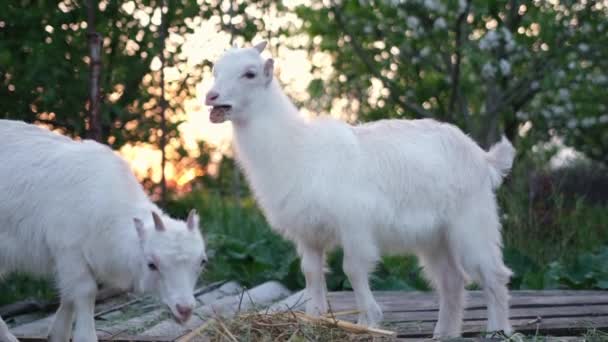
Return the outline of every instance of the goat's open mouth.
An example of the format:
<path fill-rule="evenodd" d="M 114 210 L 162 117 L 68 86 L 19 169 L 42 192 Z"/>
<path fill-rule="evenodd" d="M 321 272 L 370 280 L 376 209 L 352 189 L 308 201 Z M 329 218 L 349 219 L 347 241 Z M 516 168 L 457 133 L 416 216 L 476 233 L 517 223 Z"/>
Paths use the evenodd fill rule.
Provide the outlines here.
<path fill-rule="evenodd" d="M 221 123 L 225 121 L 226 120 L 226 116 L 232 107 L 229 105 L 216 105 L 218 106 L 213 106 L 210 112 L 210 121 L 213 123 Z"/>

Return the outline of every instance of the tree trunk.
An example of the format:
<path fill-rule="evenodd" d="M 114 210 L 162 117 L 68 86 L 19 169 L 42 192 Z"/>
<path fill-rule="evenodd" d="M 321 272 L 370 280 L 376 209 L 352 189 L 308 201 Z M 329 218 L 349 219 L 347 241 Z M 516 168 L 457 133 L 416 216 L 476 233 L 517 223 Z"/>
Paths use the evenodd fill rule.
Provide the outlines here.
<path fill-rule="evenodd" d="M 88 116 L 89 125 L 87 134 L 88 138 L 100 142 L 102 141 L 100 112 L 101 97 L 100 86 L 101 64 L 101 53 L 103 40 L 101 34 L 95 31 L 97 1 L 93 0 L 87 0 L 87 35 L 90 54 L 90 68 L 89 91 Z"/>
<path fill-rule="evenodd" d="M 482 125 L 485 129 L 481 136 L 480 142 L 481 142 L 484 148 L 488 148 L 494 144 L 498 140 L 499 130 L 499 121 L 500 113 L 498 110 L 497 106 L 500 96 L 497 81 L 493 79 L 488 81 L 486 100 L 486 112 L 489 117 L 483 118 L 486 120 L 485 125 Z M 484 133 L 486 137 L 482 137 Z"/>
<path fill-rule="evenodd" d="M 164 54 L 167 26 L 165 8 L 168 10 L 166 6 L 166 0 L 161 0 L 161 21 L 159 37 L 160 55 L 161 66 L 160 71 L 160 87 L 161 91 L 160 100 L 160 129 L 161 133 L 159 141 L 159 147 L 161 151 L 161 204 L 165 206 L 167 197 L 167 190 L 165 170 L 166 162 L 166 116 L 167 102 L 165 98 L 165 58 Z"/>

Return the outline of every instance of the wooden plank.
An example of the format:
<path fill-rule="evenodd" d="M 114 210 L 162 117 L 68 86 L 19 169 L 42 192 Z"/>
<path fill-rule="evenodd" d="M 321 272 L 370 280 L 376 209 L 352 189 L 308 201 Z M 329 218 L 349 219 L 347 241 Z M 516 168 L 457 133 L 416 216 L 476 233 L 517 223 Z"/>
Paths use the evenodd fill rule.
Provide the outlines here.
<path fill-rule="evenodd" d="M 531 333 L 535 335 L 538 331 L 541 335 L 565 335 L 570 336 L 583 333 L 590 329 L 608 329 L 608 317 L 582 317 L 574 319 L 566 317 L 543 319 L 537 322 L 536 320 L 510 320 L 516 332 L 527 334 Z M 401 323 L 397 322 L 393 323 L 388 322 L 385 327 L 397 331 L 399 337 L 431 337 L 434 328 L 435 322 L 405 322 Z M 486 326 L 485 320 L 478 320 L 476 321 L 465 321 L 463 325 L 463 336 L 473 336 L 478 335 L 485 330 Z"/>
<path fill-rule="evenodd" d="M 169 309 L 164 307 L 152 310 L 143 314 L 112 325 L 103 329 L 103 332 L 115 336 L 122 336 L 121 334 L 128 335 L 131 330 L 144 331 L 159 323 L 166 318 Z M 204 291 L 196 291 L 197 297 L 197 305 L 202 303 L 203 305 L 212 303 L 225 297 L 235 295 L 242 290 L 241 286 L 235 282 L 223 282 L 218 286 L 214 285 L 209 287 Z M 163 331 L 162 335 L 169 336 L 171 335 L 170 331 Z M 201 306 L 197 306 L 195 313 L 199 310 Z M 192 317 L 193 320 L 199 317 Z M 152 337 L 156 334 L 150 334 Z"/>
<path fill-rule="evenodd" d="M 514 291 L 512 294 L 510 315 L 512 323 L 517 330 L 534 334 L 538 328 L 543 333 L 574 334 L 584 332 L 590 328 L 608 329 L 608 291 Z M 438 314 L 438 299 L 435 293 L 427 292 L 381 292 L 373 293 L 384 312 L 384 325 L 390 329 L 396 329 L 403 337 L 431 337 Z M 479 291 L 469 291 L 464 318 L 463 332 L 469 335 L 477 335 L 485 329 L 487 315 L 483 293 Z M 337 312 L 356 309 L 354 294 L 350 292 L 333 292 L 328 295 L 332 311 Z M 291 305 L 301 299 L 302 293 L 298 293 L 276 307 Z M 356 320 L 356 314 L 339 317 L 351 321 Z M 530 324 L 540 315 L 541 319 L 539 323 Z"/>
<path fill-rule="evenodd" d="M 138 341 L 145 342 L 154 342 L 152 341 L 165 342 L 174 341 L 174 339 L 169 337 L 163 336 L 122 336 L 113 338 L 109 338 L 104 336 L 98 336 L 100 341 L 105 341 L 128 342 L 134 342 Z M 16 335 L 20 342 L 46 342 L 48 337 L 36 336 L 24 336 Z"/>
<path fill-rule="evenodd" d="M 510 311 L 510 319 L 533 319 L 537 317 L 547 318 L 554 317 L 569 317 L 573 318 L 592 316 L 608 316 L 608 305 L 585 305 L 577 306 L 573 305 L 558 308 L 552 307 L 524 308 L 512 308 Z M 384 320 L 394 322 L 421 321 L 436 321 L 438 314 L 437 309 L 432 311 L 419 311 L 415 312 L 409 311 L 384 311 Z M 485 309 L 478 309 L 474 310 L 465 310 L 464 315 L 464 320 L 477 320 L 486 319 L 487 314 Z M 355 319 L 354 315 L 340 317 L 346 319 Z"/>
<path fill-rule="evenodd" d="M 511 293 L 512 297 L 510 303 L 510 308 L 527 307 L 536 307 L 549 306 L 553 307 L 577 305 L 608 305 L 608 292 L 604 291 L 596 291 L 592 293 L 586 293 L 578 295 L 572 293 L 562 296 L 555 294 L 547 295 L 539 291 L 539 297 L 529 293 L 520 294 L 517 290 Z M 436 295 L 431 293 L 410 295 L 409 292 L 381 292 L 373 294 L 377 301 L 384 311 L 410 311 L 415 312 L 419 311 L 438 310 L 438 299 Z M 328 295 L 333 311 L 339 311 L 350 310 L 356 307 L 353 292 L 333 292 Z M 485 300 L 480 291 L 470 291 L 465 305 L 466 309 L 485 309 Z"/>

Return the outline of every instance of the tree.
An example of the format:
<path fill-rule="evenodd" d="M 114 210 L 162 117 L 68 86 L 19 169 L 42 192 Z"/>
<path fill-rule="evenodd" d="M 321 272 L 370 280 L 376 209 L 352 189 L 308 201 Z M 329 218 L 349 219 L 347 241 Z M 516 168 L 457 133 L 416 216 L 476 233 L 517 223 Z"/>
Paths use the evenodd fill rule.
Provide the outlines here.
<path fill-rule="evenodd" d="M 331 77 L 315 79 L 309 87 L 319 108 L 329 108 L 335 98 L 347 98 L 352 102 L 360 120 L 371 120 L 388 117 L 436 118 L 457 124 L 486 146 L 496 141 L 502 131 L 511 139 L 515 139 L 520 128 L 527 122 L 534 128 L 528 133 L 536 139 L 547 139 L 552 135 L 559 135 L 597 159 L 605 159 L 608 154 L 606 100 L 600 93 L 607 80 L 608 34 L 608 7 L 593 1 L 527 1 L 511 0 L 469 1 L 414 0 L 410 1 L 364 1 L 346 0 L 326 6 L 302 6 L 296 11 L 305 22 L 306 32 L 313 38 L 310 53 L 327 53 L 333 58 Z M 555 96 L 561 90 L 563 97 Z"/>
<path fill-rule="evenodd" d="M 103 37 L 95 30 L 96 18 L 96 12 L 98 5 L 97 1 L 91 0 L 87 0 L 87 35 L 90 52 L 90 82 L 88 109 L 89 138 L 98 141 L 102 139 L 101 133 L 100 106 L 101 97 L 99 84 L 101 75 L 101 59 L 102 43 Z"/>
<path fill-rule="evenodd" d="M 91 1 L 95 6 L 86 6 L 78 1 L 42 2 L 25 0 L 0 3 L 0 12 L 5 15 L 0 24 L 0 94 L 2 101 L 0 116 L 45 124 L 74 136 L 85 136 L 89 113 L 87 102 L 92 115 L 99 111 L 91 126 L 95 137 L 117 149 L 129 142 L 155 141 L 158 127 L 158 117 L 154 112 L 158 89 L 158 70 L 151 70 L 151 66 L 160 49 L 160 22 L 154 8 L 159 8 L 158 1 L 136 0 L 123 2 L 115 1 Z M 184 22 L 186 18 L 199 15 L 199 6 L 193 1 L 174 2 L 173 15 L 167 25 L 169 31 L 186 33 L 189 29 Z M 176 82 L 170 93 L 178 99 L 191 95 L 193 88 L 184 82 Z M 99 62 L 89 54 L 87 46 L 93 47 L 96 52 L 97 40 L 102 37 Z M 175 138 L 178 119 L 167 122 L 168 139 Z M 98 108 L 90 91 L 89 83 L 100 92 Z M 89 27 L 87 17 L 96 10 L 95 27 Z M 172 113 L 180 110 L 180 102 L 171 103 Z M 167 54 L 171 60 L 181 52 L 178 48 Z M 99 63 L 104 65 L 103 76 L 99 72 Z M 94 81 L 100 76 L 98 84 Z"/>

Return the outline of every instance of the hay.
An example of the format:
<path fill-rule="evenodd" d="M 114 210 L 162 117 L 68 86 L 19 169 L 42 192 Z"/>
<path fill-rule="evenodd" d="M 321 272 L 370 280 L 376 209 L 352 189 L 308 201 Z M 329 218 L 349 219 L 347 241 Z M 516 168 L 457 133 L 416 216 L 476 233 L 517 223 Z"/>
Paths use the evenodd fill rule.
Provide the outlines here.
<path fill-rule="evenodd" d="M 270 313 L 259 312 L 249 313 L 243 313 L 229 319 L 218 317 L 208 320 L 205 324 L 179 339 L 178 342 L 208 341 L 215 342 L 268 341 L 288 341 L 295 342 L 318 341 L 372 341 L 376 342 L 395 341 L 395 332 L 379 329 L 374 329 L 337 319 L 333 317 L 313 317 L 298 311 L 286 311 L 288 312 Z"/>

